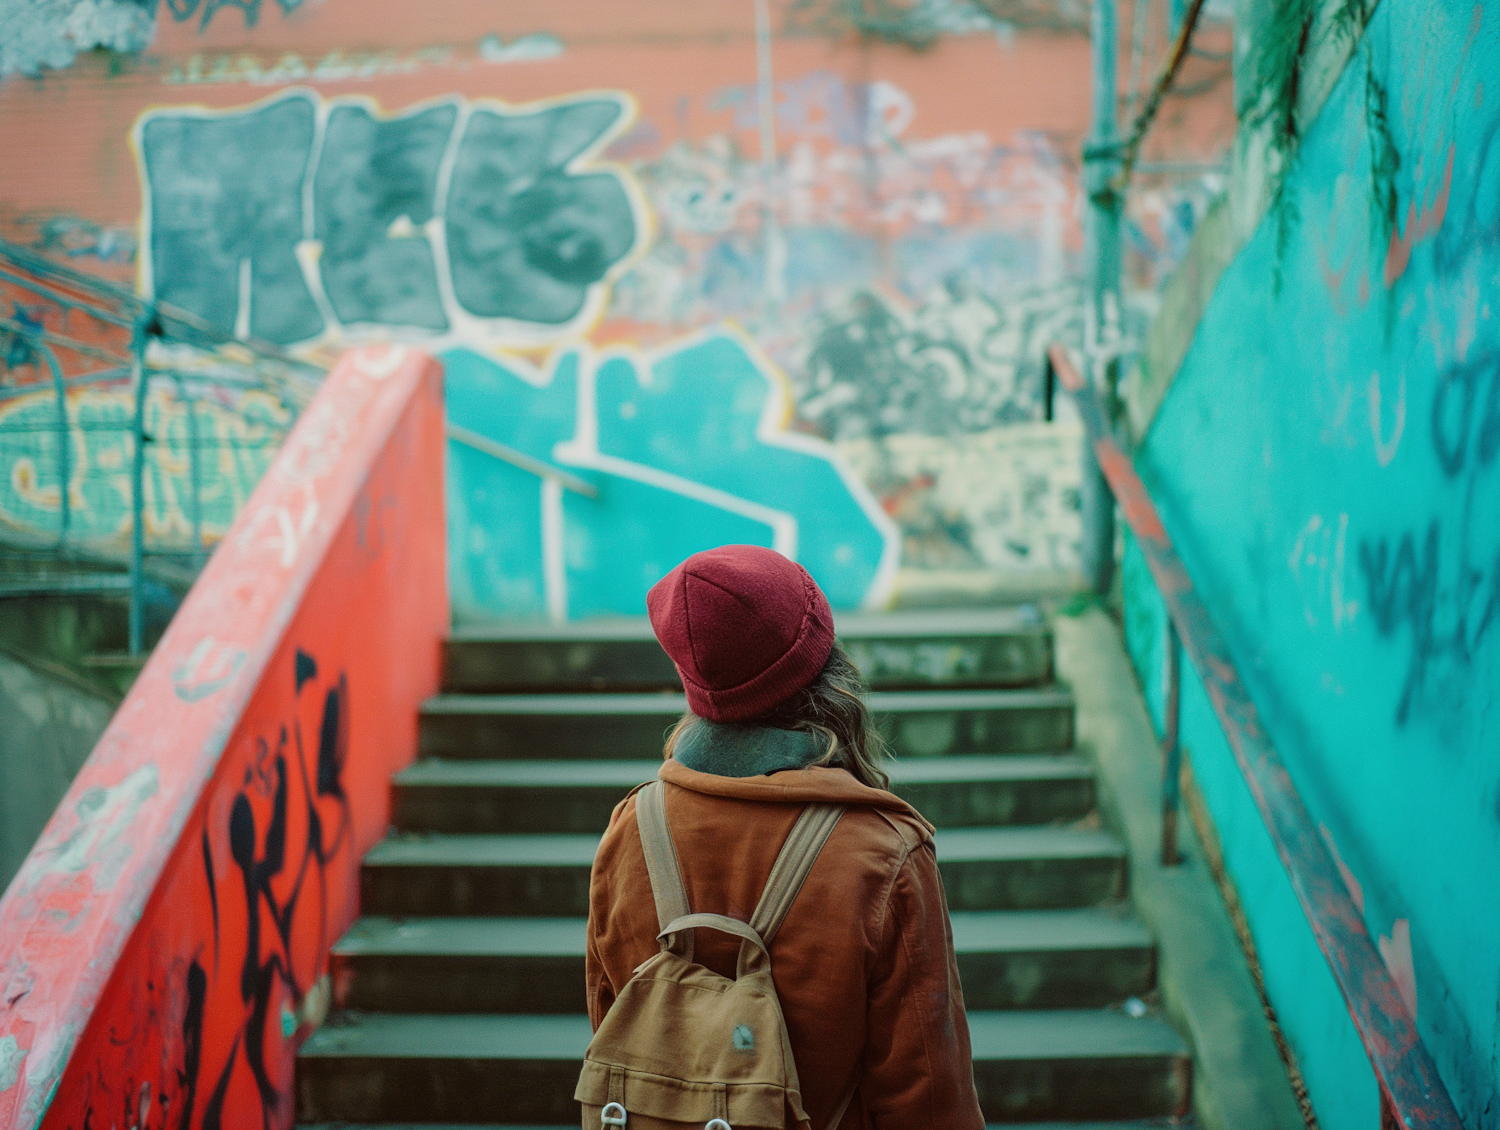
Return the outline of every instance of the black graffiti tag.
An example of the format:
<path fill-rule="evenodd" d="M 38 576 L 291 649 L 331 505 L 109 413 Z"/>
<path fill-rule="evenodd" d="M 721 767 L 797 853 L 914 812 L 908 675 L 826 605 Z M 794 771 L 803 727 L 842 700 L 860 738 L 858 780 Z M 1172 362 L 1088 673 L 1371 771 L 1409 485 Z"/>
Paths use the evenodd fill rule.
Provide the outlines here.
<path fill-rule="evenodd" d="M 222 1130 L 226 1099 L 237 1068 L 244 1064 L 259 1096 L 259 1118 L 263 1129 L 277 1124 L 291 1096 L 279 1092 L 265 1060 L 266 1037 L 278 984 L 299 1008 L 320 975 L 329 940 L 324 933 L 328 908 L 327 868 L 349 844 L 350 814 L 343 779 L 349 743 L 348 683 L 342 674 L 323 694 L 315 757 L 310 767 L 299 717 L 278 728 L 273 742 L 261 741 L 232 804 L 227 829 L 230 854 L 247 909 L 242 958 L 234 972 L 245 1011 L 228 1054 L 212 1068 L 214 1083 L 204 1099 L 198 1124 L 206 1130 Z M 182 1023 L 182 1067 L 176 1071 L 177 1101 L 182 1104 L 180 1130 L 192 1127 L 204 1064 L 205 1003 L 211 982 L 203 964 L 195 957 L 184 973 L 186 1001 Z M 205 833 L 203 860 L 214 917 L 214 977 L 219 969 L 219 882 Z M 298 697 L 318 676 L 318 663 L 309 653 L 297 650 L 291 674 Z M 315 942 L 307 943 L 304 925 L 299 946 L 297 923 L 309 917 L 316 923 Z M 295 814 L 305 819 L 298 852 Z M 251 1112 L 234 1111 L 237 1126 Z"/>
<path fill-rule="evenodd" d="M 1429 441 L 1444 476 L 1461 494 L 1461 505 L 1454 520 L 1433 516 L 1421 530 L 1407 530 L 1395 537 L 1364 538 L 1359 545 L 1359 565 L 1365 581 L 1367 604 L 1379 635 L 1389 639 L 1404 627 L 1410 634 L 1407 670 L 1395 717 L 1403 726 L 1429 686 L 1435 664 L 1446 661 L 1466 670 L 1479 646 L 1500 620 L 1500 548 L 1485 516 L 1493 513 L 1493 486 L 1487 475 L 1500 454 L 1500 353 L 1493 353 L 1451 367 L 1439 376 L 1431 411 Z"/>

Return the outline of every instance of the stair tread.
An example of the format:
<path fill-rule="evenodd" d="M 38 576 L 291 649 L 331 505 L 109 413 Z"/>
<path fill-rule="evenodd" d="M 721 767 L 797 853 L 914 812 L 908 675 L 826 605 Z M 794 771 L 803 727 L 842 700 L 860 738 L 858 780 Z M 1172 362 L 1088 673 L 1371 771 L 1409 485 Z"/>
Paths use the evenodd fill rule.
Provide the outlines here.
<path fill-rule="evenodd" d="M 591 866 L 600 836 L 584 834 L 432 834 L 384 840 L 373 847 L 364 858 L 365 866 L 456 865 Z"/>
<path fill-rule="evenodd" d="M 388 839 L 374 846 L 365 856 L 365 866 L 449 865 L 460 866 L 591 866 L 600 837 L 586 834 L 431 834 Z M 1006 826 L 938 830 L 934 836 L 939 861 L 1012 861 L 1017 859 L 1123 857 L 1124 849 L 1112 835 L 1103 831 L 1041 826 Z"/>
<path fill-rule="evenodd" d="M 569 787 L 606 786 L 626 788 L 655 779 L 662 760 L 461 760 L 431 759 L 415 762 L 397 774 L 394 781 L 401 786 Z M 1061 754 L 971 755 L 893 760 L 886 768 L 895 784 L 1091 778 L 1094 770 L 1081 755 Z"/>
<path fill-rule="evenodd" d="M 367 1013 L 343 1016 L 310 1035 L 299 1053 L 303 1058 L 580 1060 L 592 1034 L 587 1015 L 404 1014 Z M 972 1011 L 968 1015 L 974 1060 L 1014 1061 L 1143 1058 L 1187 1055 L 1186 1046 L 1171 1026 L 1154 1017 L 1133 1018 L 1111 1010 L 1001 1011 Z"/>
<path fill-rule="evenodd" d="M 956 953 L 1023 952 L 1054 950 L 1094 950 L 1148 947 L 1155 944 L 1150 930 L 1137 918 L 1122 915 L 1108 908 L 1089 907 L 1079 909 L 1007 911 L 956 911 L 950 913 Z"/>
<path fill-rule="evenodd" d="M 592 1033 L 587 1015 L 443 1014 L 367 1013 L 343 1016 L 313 1033 L 302 1046 L 299 1057 L 344 1057 L 481 1060 L 486 1059 L 580 1060 Z"/>
<path fill-rule="evenodd" d="M 843 639 L 943 636 L 973 637 L 1046 630 L 1040 613 L 1034 605 L 1022 604 L 975 610 L 917 610 L 883 613 L 855 613 L 835 615 L 835 633 Z M 560 624 L 529 622 L 478 624 L 453 629 L 450 641 L 468 643 L 650 641 L 656 640 L 647 617 L 571 621 Z"/>
<path fill-rule="evenodd" d="M 685 695 L 666 693 L 575 693 L 547 694 L 441 694 L 428 699 L 420 708 L 425 715 L 526 715 L 530 716 L 679 715 L 688 709 Z M 1030 689 L 938 690 L 870 692 L 865 699 L 873 713 L 913 713 L 948 711 L 1072 707 L 1073 694 L 1061 687 Z"/>
<path fill-rule="evenodd" d="M 935 834 L 935 847 L 940 862 L 997 860 L 1002 861 L 1037 858 L 1090 858 L 1102 856 L 1124 858 L 1124 847 L 1109 833 L 1092 829 L 1083 830 L 1045 826 L 1005 826 L 984 828 L 939 829 Z"/>
<path fill-rule="evenodd" d="M 1035 1060 L 1174 1056 L 1187 1056 L 1188 1050 L 1178 1033 L 1167 1023 L 1155 1017 L 1134 1018 L 1112 1010 L 989 1010 L 968 1012 L 974 1060 Z"/>
<path fill-rule="evenodd" d="M 358 919 L 332 949 L 339 956 L 382 955 L 549 956 L 583 957 L 586 945 L 586 918 L 452 917 L 395 918 L 371 916 Z"/>
<path fill-rule="evenodd" d="M 339 956 L 388 955 L 497 956 L 543 956 L 582 957 L 585 951 L 586 918 L 453 917 L 396 918 L 371 916 L 358 919 L 332 950 Z M 1028 952 L 1054 950 L 1093 950 L 1150 947 L 1153 943 L 1149 930 L 1138 919 L 1123 917 L 1108 908 L 1088 908 L 1080 910 L 956 912 L 951 915 L 956 953 Z"/>

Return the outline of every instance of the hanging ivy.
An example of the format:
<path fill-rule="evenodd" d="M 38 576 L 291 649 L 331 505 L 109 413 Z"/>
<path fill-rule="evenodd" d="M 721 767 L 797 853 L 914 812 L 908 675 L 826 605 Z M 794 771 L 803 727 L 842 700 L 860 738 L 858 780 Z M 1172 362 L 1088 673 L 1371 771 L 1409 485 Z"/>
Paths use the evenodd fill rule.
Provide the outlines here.
<path fill-rule="evenodd" d="M 1319 0 L 1272 0 L 1270 17 L 1258 34 L 1251 69 L 1253 80 L 1250 97 L 1242 105 L 1242 118 L 1254 128 L 1265 128 L 1271 166 L 1270 212 L 1275 231 L 1274 288 L 1280 290 L 1282 261 L 1300 217 L 1294 196 L 1286 186 L 1300 140 L 1296 106 L 1305 80 L 1309 46 L 1320 6 Z M 1370 144 L 1371 240 L 1377 246 L 1387 241 L 1396 221 L 1397 197 L 1395 180 L 1401 161 L 1389 120 L 1387 88 L 1375 65 L 1368 36 L 1363 41 L 1365 79 L 1363 112 Z M 1339 0 L 1330 20 L 1332 34 L 1349 43 L 1361 36 L 1377 0 Z"/>

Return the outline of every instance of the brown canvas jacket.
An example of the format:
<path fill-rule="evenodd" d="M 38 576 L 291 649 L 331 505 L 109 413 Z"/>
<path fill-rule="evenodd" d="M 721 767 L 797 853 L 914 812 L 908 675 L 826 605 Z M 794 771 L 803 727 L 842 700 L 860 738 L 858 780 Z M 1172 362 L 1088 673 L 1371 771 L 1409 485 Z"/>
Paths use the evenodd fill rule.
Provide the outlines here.
<path fill-rule="evenodd" d="M 844 1130 L 983 1130 L 972 1078 L 970 1043 L 946 906 L 928 823 L 903 800 L 862 785 L 843 769 L 812 768 L 756 777 L 725 777 L 701 773 L 668 759 L 658 773 L 668 786 L 665 807 L 692 910 L 749 920 L 783 841 L 804 805 L 813 801 L 848 805 L 770 947 L 772 967 L 809 1116 L 821 1130 L 860 1071 L 857 1096 L 842 1124 Z M 596 855 L 591 882 L 586 968 L 590 1020 L 596 1029 L 636 967 L 658 951 L 656 914 L 631 796 L 617 807 Z M 696 932 L 696 960 L 725 976 L 734 977 L 739 939 L 702 928 Z"/>

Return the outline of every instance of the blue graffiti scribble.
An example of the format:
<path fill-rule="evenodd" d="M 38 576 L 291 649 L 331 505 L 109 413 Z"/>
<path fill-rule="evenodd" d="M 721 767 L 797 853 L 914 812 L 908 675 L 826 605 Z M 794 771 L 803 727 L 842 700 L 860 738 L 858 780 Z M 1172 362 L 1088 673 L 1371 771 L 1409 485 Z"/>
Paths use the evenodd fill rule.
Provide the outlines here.
<path fill-rule="evenodd" d="M 199 29 L 207 27 L 215 13 L 224 8 L 236 8 L 243 11 L 246 27 L 254 27 L 258 20 L 263 0 L 165 0 L 165 7 L 176 22 L 185 22 L 201 12 Z M 289 13 L 302 5 L 303 0 L 276 0 L 283 13 Z"/>

